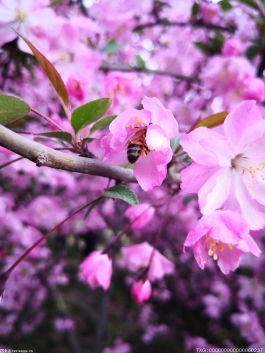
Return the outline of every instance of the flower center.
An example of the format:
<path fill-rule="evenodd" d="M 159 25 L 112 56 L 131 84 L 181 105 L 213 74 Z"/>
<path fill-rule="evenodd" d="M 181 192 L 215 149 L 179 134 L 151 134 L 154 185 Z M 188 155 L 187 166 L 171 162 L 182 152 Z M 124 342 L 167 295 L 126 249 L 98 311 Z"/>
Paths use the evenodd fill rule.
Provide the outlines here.
<path fill-rule="evenodd" d="M 248 188 L 252 188 L 256 184 L 265 185 L 265 163 L 264 161 L 260 161 L 252 160 L 242 154 L 238 154 L 231 162 L 232 168 L 234 169 L 243 176 L 247 179 L 246 185 Z"/>
<path fill-rule="evenodd" d="M 131 129 L 139 128 L 144 125 L 143 124 L 143 123 L 141 118 L 137 116 L 133 116 L 135 117 L 132 117 L 130 122 L 126 125 L 126 128 L 133 128 Z"/>
<path fill-rule="evenodd" d="M 229 250 L 230 252 L 233 248 L 233 245 L 231 244 L 226 244 L 214 239 L 208 235 L 205 238 L 205 243 L 208 249 L 208 255 L 213 258 L 214 261 L 217 261 L 219 257 L 219 253 L 221 253 L 225 250 Z"/>
<path fill-rule="evenodd" d="M 20 9 L 17 9 L 15 17 L 15 20 L 18 22 L 25 22 L 27 18 L 27 14 L 24 10 Z"/>
<path fill-rule="evenodd" d="M 74 55 L 72 53 L 68 52 L 63 52 L 59 57 L 59 61 L 63 63 L 68 63 L 73 61 L 74 57 Z"/>

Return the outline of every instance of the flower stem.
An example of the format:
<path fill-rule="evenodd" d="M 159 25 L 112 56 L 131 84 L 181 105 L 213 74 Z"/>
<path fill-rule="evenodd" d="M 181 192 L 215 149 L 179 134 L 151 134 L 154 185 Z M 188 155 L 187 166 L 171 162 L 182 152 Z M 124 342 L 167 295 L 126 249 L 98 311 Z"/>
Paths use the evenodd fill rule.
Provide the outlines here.
<path fill-rule="evenodd" d="M 92 205 L 102 199 L 102 196 L 101 196 L 85 204 L 80 207 L 64 219 L 53 227 L 52 229 L 41 237 L 20 256 L 11 266 L 8 270 L 3 273 L 7 275 L 8 277 L 15 268 L 20 263 L 27 257 L 29 253 L 56 230 L 67 221 L 78 213 L 82 211 L 84 209 Z"/>

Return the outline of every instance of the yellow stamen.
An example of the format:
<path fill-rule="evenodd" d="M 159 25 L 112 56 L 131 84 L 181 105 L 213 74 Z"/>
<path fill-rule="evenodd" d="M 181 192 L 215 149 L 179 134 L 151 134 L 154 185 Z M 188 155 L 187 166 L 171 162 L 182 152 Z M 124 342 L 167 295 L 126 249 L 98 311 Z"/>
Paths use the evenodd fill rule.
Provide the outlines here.
<path fill-rule="evenodd" d="M 226 244 L 214 239 L 208 234 L 205 237 L 205 244 L 207 245 L 208 251 L 208 256 L 212 257 L 214 261 L 217 261 L 219 257 L 219 254 L 223 252 L 225 250 L 229 250 L 230 252 L 233 248 L 233 244 Z"/>
<path fill-rule="evenodd" d="M 142 119 L 137 116 L 131 118 L 132 121 L 126 125 L 127 128 L 131 128 L 133 129 L 137 127 L 141 127 L 142 123 Z"/>

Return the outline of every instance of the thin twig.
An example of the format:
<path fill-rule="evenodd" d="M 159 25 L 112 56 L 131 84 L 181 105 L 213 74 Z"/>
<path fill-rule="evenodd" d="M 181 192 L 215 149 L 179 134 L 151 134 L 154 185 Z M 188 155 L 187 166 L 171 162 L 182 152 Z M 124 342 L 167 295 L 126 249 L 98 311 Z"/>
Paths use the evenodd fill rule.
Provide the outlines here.
<path fill-rule="evenodd" d="M 73 212 L 56 225 L 49 231 L 42 236 L 31 246 L 12 264 L 8 270 L 3 273 L 7 274 L 9 276 L 13 270 L 17 267 L 17 265 L 23 261 L 33 249 L 34 249 L 47 238 L 55 231 L 59 229 L 63 224 L 86 208 L 102 199 L 102 195 L 80 207 Z"/>
<path fill-rule="evenodd" d="M 143 68 L 132 66 L 125 66 L 121 64 L 111 65 L 106 64 L 102 64 L 100 68 L 100 70 L 104 71 L 105 72 L 113 71 L 128 72 L 136 72 L 150 74 L 155 75 L 166 76 L 171 77 L 177 80 L 184 81 L 192 83 L 199 83 L 199 81 L 198 77 L 191 77 L 180 74 L 167 70 L 157 70 L 153 69 Z"/>
<path fill-rule="evenodd" d="M 48 117 L 42 113 L 31 107 L 31 112 L 40 117 L 44 119 L 50 124 L 58 129 L 58 130 L 63 131 L 65 130 L 58 124 Z"/>
<path fill-rule="evenodd" d="M 14 163 L 24 158 L 25 157 L 19 157 L 17 158 L 7 162 L 4 164 L 0 165 L 0 169 L 2 169 L 8 166 L 9 165 Z"/>

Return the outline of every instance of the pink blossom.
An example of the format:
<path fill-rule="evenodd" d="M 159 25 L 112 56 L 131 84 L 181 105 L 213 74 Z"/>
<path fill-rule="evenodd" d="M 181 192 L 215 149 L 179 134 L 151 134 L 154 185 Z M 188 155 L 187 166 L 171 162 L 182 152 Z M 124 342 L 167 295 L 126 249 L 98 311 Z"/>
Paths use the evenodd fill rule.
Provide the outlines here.
<path fill-rule="evenodd" d="M 152 293 L 152 289 L 150 281 L 146 280 L 144 281 L 140 280 L 135 282 L 134 282 L 131 289 L 131 293 L 133 298 L 138 304 L 143 303 L 143 302 L 148 300 L 150 297 Z"/>
<path fill-rule="evenodd" d="M 264 80 L 263 80 L 259 78 L 253 78 L 251 79 L 247 79 L 244 83 L 242 97 L 245 99 L 253 99 L 259 102 L 262 102 L 265 98 L 265 87 Z"/>
<path fill-rule="evenodd" d="M 224 133 L 220 133 L 212 130 L 205 127 L 201 127 L 182 137 L 181 142 L 182 147 L 189 155 L 193 161 L 191 165 L 182 171 L 181 175 L 182 183 L 182 188 L 185 192 L 194 193 L 198 193 L 199 205 L 203 215 L 209 215 L 214 211 L 221 208 L 228 208 L 242 213 L 251 230 L 260 229 L 265 225 L 265 199 L 264 195 L 265 161 L 265 120 L 262 119 L 261 114 L 254 101 L 244 101 L 229 113 L 224 123 Z"/>
<path fill-rule="evenodd" d="M 104 254 L 100 251 L 95 251 L 88 255 L 81 264 L 79 273 L 80 279 L 87 283 L 90 287 L 94 289 L 94 288 L 101 287 L 105 290 L 109 289 L 111 279 L 112 271 L 112 262 L 108 255 Z"/>
<path fill-rule="evenodd" d="M 133 73 L 121 73 L 111 72 L 104 76 L 104 81 L 103 96 L 110 97 L 112 100 L 111 111 L 115 112 L 115 108 L 119 107 L 119 111 L 125 109 L 129 105 L 135 106 L 139 104 L 140 99 L 142 95 L 142 90 L 137 82 L 137 74 Z"/>
<path fill-rule="evenodd" d="M 166 275 L 174 272 L 174 264 L 167 259 L 158 251 L 146 242 L 140 244 L 128 246 L 122 248 L 123 264 L 131 271 L 135 272 L 145 268 L 149 268 L 148 271 L 147 278 L 151 281 L 160 279 Z"/>
<path fill-rule="evenodd" d="M 150 190 L 156 186 L 161 185 L 167 174 L 167 165 L 171 160 L 173 153 L 170 144 L 170 139 L 178 135 L 178 124 L 171 111 L 165 108 L 157 98 L 144 97 L 142 101 L 143 109 L 139 110 L 135 109 L 129 109 L 120 114 L 110 125 L 110 134 L 105 137 L 103 145 L 105 144 L 105 159 L 111 159 L 112 154 L 121 154 L 125 163 L 128 144 L 132 141 L 137 140 L 144 140 L 143 144 L 146 144 L 145 149 L 135 163 L 134 168 L 134 174 L 138 182 L 144 191 Z"/>
<path fill-rule="evenodd" d="M 218 22 L 220 15 L 220 11 L 218 5 L 214 3 L 203 3 L 203 1 L 200 5 L 200 14 L 204 22 L 205 21 L 207 23 L 214 23 Z"/>
<path fill-rule="evenodd" d="M 215 91 L 216 93 L 221 95 L 226 94 L 227 91 L 236 90 L 240 89 L 242 85 L 246 80 L 250 78 L 255 77 L 255 68 L 246 58 L 237 56 L 230 57 L 218 56 L 214 56 L 209 59 L 204 67 L 201 77 L 206 87 Z"/>
<path fill-rule="evenodd" d="M 146 226 L 152 219 L 154 215 L 155 209 L 150 204 L 146 203 L 143 203 L 138 205 L 129 207 L 125 212 L 125 216 L 130 220 L 132 229 L 140 229 Z"/>
<path fill-rule="evenodd" d="M 147 0 L 140 2 L 130 2 L 123 0 L 112 1 L 106 0 L 99 1 L 94 1 L 90 9 L 92 15 L 103 28 L 108 28 L 108 36 L 111 38 L 117 39 L 124 42 L 128 41 L 131 37 L 132 29 L 135 24 L 135 17 L 151 10 L 152 6 L 152 1 Z"/>
<path fill-rule="evenodd" d="M 203 216 L 189 233 L 184 244 L 184 252 L 186 247 L 192 247 L 195 258 L 200 268 L 203 269 L 211 257 L 217 263 L 223 273 L 227 275 L 230 271 L 234 271 L 239 265 L 240 258 L 244 253 L 249 252 L 253 253 L 255 256 L 259 256 L 261 252 L 257 245 L 249 233 L 249 229 L 245 221 L 241 216 L 241 215 L 231 211 L 217 211 L 208 216 Z"/>
<path fill-rule="evenodd" d="M 222 48 L 222 54 L 225 56 L 235 56 L 241 53 L 243 49 L 243 45 L 242 44 L 237 38 L 233 37 L 234 38 L 230 38 L 225 41 Z"/>

